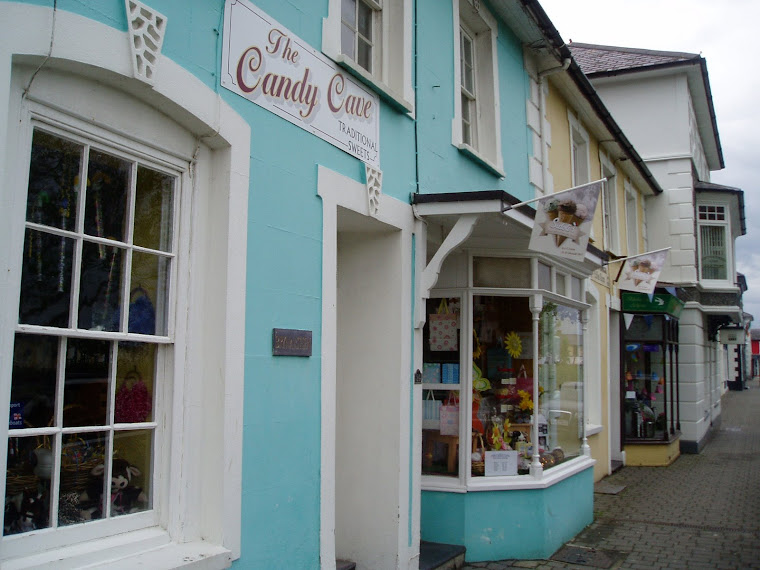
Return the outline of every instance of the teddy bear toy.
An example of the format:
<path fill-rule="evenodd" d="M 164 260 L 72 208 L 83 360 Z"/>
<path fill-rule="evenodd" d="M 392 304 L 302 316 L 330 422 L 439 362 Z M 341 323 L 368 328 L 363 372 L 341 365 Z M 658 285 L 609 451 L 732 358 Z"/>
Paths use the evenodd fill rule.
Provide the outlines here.
<path fill-rule="evenodd" d="M 133 513 L 142 510 L 148 501 L 147 496 L 142 489 L 131 484 L 132 477 L 141 476 L 141 471 L 124 459 L 114 459 L 112 465 L 112 473 L 110 485 L 111 516 Z M 91 472 L 91 477 L 86 489 L 80 497 L 80 504 L 86 505 L 81 514 L 83 519 L 94 519 L 103 517 L 103 504 L 102 500 L 105 465 L 101 464 L 94 467 Z"/>

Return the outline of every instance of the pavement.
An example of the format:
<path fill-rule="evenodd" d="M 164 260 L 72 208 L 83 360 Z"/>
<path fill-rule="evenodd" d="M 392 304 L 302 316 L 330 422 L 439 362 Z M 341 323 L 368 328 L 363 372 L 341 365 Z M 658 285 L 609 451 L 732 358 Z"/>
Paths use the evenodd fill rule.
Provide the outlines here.
<path fill-rule="evenodd" d="M 547 560 L 507 560 L 464 564 L 463 570 L 521 568 L 552 569 L 595 569 L 600 568 L 648 570 L 669 569 L 760 569 L 760 383 L 756 377 L 741 391 L 728 391 L 722 398 L 722 420 L 699 455 L 682 455 L 669 467 L 625 467 L 598 483 L 594 498 L 594 522 Z"/>

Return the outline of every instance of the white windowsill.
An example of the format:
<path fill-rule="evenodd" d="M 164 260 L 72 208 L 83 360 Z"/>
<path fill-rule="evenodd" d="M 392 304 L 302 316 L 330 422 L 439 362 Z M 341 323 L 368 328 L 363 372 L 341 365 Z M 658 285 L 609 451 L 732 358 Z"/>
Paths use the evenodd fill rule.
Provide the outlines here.
<path fill-rule="evenodd" d="M 218 570 L 231 567 L 232 554 L 228 549 L 201 540 L 179 544 L 170 541 L 167 533 L 157 527 L 118 535 L 3 561 L 2 566 L 3 570 L 16 570 L 43 567 L 54 567 L 58 570 L 85 567 L 129 570 L 140 567 L 155 570 L 189 567 L 204 570 Z"/>
<path fill-rule="evenodd" d="M 373 76 L 360 66 L 352 59 L 340 53 L 339 54 L 329 55 L 336 63 L 351 73 L 351 75 L 375 90 L 382 99 L 400 111 L 409 114 L 414 113 L 414 104 L 406 100 L 387 85 Z"/>
<path fill-rule="evenodd" d="M 581 456 L 544 472 L 541 480 L 528 475 L 521 475 L 510 477 L 479 477 L 471 482 L 469 486 L 458 484 L 451 481 L 447 481 L 441 477 L 423 476 L 422 491 L 431 491 L 461 493 L 485 491 L 539 490 L 548 488 L 595 465 L 596 461 L 589 457 Z"/>
<path fill-rule="evenodd" d="M 505 179 L 506 175 L 500 166 L 495 164 L 489 159 L 484 156 L 471 146 L 465 143 L 461 143 L 457 145 L 458 150 L 475 161 L 495 175 Z"/>

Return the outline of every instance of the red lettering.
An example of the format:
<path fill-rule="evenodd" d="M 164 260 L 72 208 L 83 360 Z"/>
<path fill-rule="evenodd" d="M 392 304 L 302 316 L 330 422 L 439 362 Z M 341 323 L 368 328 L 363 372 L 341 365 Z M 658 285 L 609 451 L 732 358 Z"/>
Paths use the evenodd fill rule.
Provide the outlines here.
<path fill-rule="evenodd" d="M 341 109 L 343 104 L 343 100 L 339 100 L 339 96 L 343 93 L 345 86 L 345 81 L 341 73 L 336 73 L 331 79 L 328 86 L 327 98 L 328 106 L 333 113 L 338 113 Z"/>
<path fill-rule="evenodd" d="M 258 87 L 260 81 L 260 77 L 253 86 L 246 85 L 244 74 L 244 68 L 247 67 L 250 71 L 255 73 L 260 69 L 262 62 L 262 58 L 260 50 L 257 47 L 253 46 L 244 51 L 239 60 L 237 67 L 237 78 L 238 86 L 244 93 L 250 93 Z"/>

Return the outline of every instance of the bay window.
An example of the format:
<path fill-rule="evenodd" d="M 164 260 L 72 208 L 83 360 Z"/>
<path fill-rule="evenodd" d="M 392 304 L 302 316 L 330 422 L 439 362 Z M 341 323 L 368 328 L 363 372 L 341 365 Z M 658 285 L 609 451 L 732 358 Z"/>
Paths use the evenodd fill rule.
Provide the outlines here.
<path fill-rule="evenodd" d="M 470 258 L 472 286 L 465 290 L 445 289 L 427 301 L 427 323 L 423 331 L 423 404 L 422 475 L 448 478 L 456 484 L 501 477 L 504 484 L 563 464 L 580 455 L 584 434 L 584 345 L 583 322 L 585 305 L 580 302 L 584 295 L 582 278 L 532 258 L 474 257 Z"/>
<path fill-rule="evenodd" d="M 730 258 L 728 245 L 729 235 L 729 221 L 725 205 L 716 205 L 700 204 L 698 208 L 700 267 L 701 278 L 705 280 L 716 280 L 725 281 L 729 279 Z"/>

